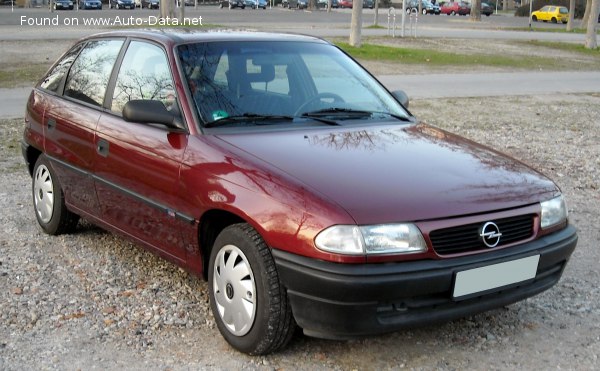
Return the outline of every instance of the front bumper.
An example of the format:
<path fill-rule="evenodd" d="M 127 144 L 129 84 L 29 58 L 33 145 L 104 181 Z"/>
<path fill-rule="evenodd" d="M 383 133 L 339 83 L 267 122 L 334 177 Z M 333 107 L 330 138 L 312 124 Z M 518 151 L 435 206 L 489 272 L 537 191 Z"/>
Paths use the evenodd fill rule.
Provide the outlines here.
<path fill-rule="evenodd" d="M 323 338 L 342 339 L 394 331 L 405 328 L 428 325 L 463 317 L 513 303 L 532 296 L 550 288 L 557 283 L 577 242 L 577 235 L 574 227 L 569 227 L 525 244 L 487 253 L 449 259 L 378 264 L 339 264 L 312 259 L 273 249 L 273 254 L 282 282 L 286 288 L 295 319 L 306 335 Z M 540 254 L 536 277 L 532 280 L 507 286 L 464 300 L 456 301 L 451 298 L 456 272 L 518 259 Z"/>

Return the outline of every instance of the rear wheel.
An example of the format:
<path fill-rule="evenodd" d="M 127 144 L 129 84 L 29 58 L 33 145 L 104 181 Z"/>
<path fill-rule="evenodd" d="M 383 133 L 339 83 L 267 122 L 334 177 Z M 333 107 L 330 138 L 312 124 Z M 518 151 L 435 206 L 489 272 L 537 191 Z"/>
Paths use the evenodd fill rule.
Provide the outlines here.
<path fill-rule="evenodd" d="M 34 166 L 32 182 L 32 192 L 34 208 L 38 223 L 43 230 L 48 234 L 53 235 L 57 235 L 70 232 L 74 230 L 79 220 L 79 216 L 69 211 L 66 207 L 62 190 L 58 179 L 49 161 L 45 155 L 40 155 Z"/>
<path fill-rule="evenodd" d="M 551 20 L 552 23 L 557 23 L 557 20 L 554 16 Z"/>
<path fill-rule="evenodd" d="M 426 9 L 422 9 L 422 14 L 425 15 L 427 14 L 427 10 Z"/>
<path fill-rule="evenodd" d="M 453 9 L 450 14 L 451 15 L 453 16 L 457 14 L 456 13 Z"/>
<path fill-rule="evenodd" d="M 286 292 L 280 281 L 271 252 L 257 231 L 247 224 L 234 224 L 224 229 L 218 236 L 212 249 L 209 264 L 209 293 L 212 312 L 220 332 L 227 341 L 237 350 L 254 355 L 266 354 L 284 347 L 292 337 L 295 327 Z"/>

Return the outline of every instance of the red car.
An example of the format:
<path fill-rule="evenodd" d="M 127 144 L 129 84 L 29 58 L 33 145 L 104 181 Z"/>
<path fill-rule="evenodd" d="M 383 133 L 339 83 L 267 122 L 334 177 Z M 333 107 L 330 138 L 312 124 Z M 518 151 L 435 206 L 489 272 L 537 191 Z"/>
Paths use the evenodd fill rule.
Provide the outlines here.
<path fill-rule="evenodd" d="M 462 2 L 450 2 L 443 4 L 441 8 L 441 12 L 442 14 L 451 15 L 466 15 L 470 14 L 471 9 L 469 4 Z"/>
<path fill-rule="evenodd" d="M 353 4 L 352 0 L 338 0 L 338 7 L 341 8 L 350 8 L 350 10 L 353 6 Z"/>
<path fill-rule="evenodd" d="M 285 347 L 299 325 L 307 335 L 325 338 L 345 338 L 381 333 L 449 320 L 510 304 L 544 291 L 558 282 L 577 241 L 576 229 L 568 223 L 566 206 L 559 188 L 542 174 L 493 150 L 418 121 L 410 114 L 405 93 L 388 91 L 355 61 L 329 42 L 306 36 L 233 32 L 191 32 L 185 31 L 117 31 L 84 38 L 67 51 L 33 89 L 27 104 L 22 152 L 32 178 L 32 196 L 36 220 L 46 233 L 53 235 L 75 231 L 80 218 L 119 234 L 208 280 L 211 307 L 220 332 L 235 349 L 252 354 L 265 354 Z"/>

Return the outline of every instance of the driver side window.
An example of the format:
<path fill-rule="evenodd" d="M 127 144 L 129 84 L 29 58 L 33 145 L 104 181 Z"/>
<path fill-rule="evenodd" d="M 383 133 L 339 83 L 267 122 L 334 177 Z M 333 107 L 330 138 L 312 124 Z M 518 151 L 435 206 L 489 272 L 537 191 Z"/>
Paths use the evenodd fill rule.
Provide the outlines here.
<path fill-rule="evenodd" d="M 111 110 L 120 115 L 127 101 L 140 99 L 157 100 L 161 101 L 168 109 L 172 109 L 175 102 L 175 90 L 168 63 L 165 53 L 161 48 L 155 45 L 144 42 L 136 41 L 132 41 L 128 48 L 120 68 L 115 87 L 112 100 Z"/>

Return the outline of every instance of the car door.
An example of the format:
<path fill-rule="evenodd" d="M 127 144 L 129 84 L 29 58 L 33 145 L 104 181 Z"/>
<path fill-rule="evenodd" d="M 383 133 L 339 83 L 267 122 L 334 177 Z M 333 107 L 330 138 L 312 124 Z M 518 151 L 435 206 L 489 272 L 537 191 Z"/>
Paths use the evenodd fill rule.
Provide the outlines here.
<path fill-rule="evenodd" d="M 113 66 L 124 40 L 93 40 L 79 45 L 70 50 L 61 61 L 42 83 L 40 87 L 50 93 L 46 98 L 45 111 L 43 116 L 45 135 L 45 152 L 50 158 L 62 184 L 66 202 L 71 210 L 81 215 L 97 217 L 99 208 L 92 174 L 95 157 L 95 131 L 100 115 L 105 93 Z"/>
<path fill-rule="evenodd" d="M 177 206 L 178 199 L 177 195 L 181 162 L 187 143 L 187 133 L 173 132 L 162 126 L 128 122 L 122 118 L 122 108 L 131 99 L 145 99 L 160 100 L 173 110 L 178 110 L 173 81 L 165 52 L 162 48 L 149 42 L 132 40 L 128 45 L 115 81 L 111 99 L 107 106 L 111 111 L 103 114 L 97 127 L 96 146 L 98 150 L 98 158 L 95 165 L 96 185 L 104 221 L 165 257 L 179 263 L 183 262 L 186 254 L 181 232 L 182 225 L 191 225 L 194 217 L 187 218 L 179 213 Z"/>

